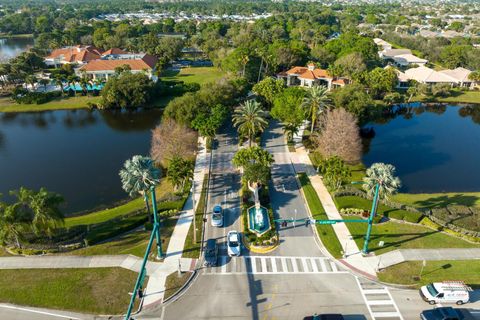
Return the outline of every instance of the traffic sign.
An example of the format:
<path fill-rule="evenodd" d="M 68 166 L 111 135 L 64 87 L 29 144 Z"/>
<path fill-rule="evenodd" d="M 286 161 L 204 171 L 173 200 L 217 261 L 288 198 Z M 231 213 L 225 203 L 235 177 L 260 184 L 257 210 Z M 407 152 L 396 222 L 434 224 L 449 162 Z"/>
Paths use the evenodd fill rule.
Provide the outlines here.
<path fill-rule="evenodd" d="M 337 221 L 333 220 L 317 220 L 316 223 L 318 224 L 322 224 L 320 225 L 324 224 L 326 225 L 329 224 L 336 224 Z"/>

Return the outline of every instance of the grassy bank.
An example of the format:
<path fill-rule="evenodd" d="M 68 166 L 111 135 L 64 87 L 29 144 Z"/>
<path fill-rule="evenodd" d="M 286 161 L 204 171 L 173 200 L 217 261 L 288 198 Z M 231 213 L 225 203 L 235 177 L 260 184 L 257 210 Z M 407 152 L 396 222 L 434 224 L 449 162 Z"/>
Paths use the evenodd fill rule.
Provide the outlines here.
<path fill-rule="evenodd" d="M 203 221 L 203 216 L 206 209 L 207 199 L 208 174 L 205 174 L 200 199 L 197 205 L 195 216 L 195 222 L 197 242 L 194 244 L 193 237 L 193 223 L 191 224 L 185 243 L 182 255 L 182 257 L 189 258 L 199 258 L 202 242 L 201 235 L 202 237 Z"/>
<path fill-rule="evenodd" d="M 87 225 L 99 223 L 107 221 L 120 216 L 128 214 L 141 209 L 145 207 L 145 202 L 141 196 L 122 205 L 112 208 L 98 211 L 83 215 L 71 217 L 65 219 L 65 227 L 71 227 L 79 225 Z M 162 179 L 159 186 L 156 189 L 156 195 L 157 199 L 161 199 L 169 193 L 173 192 L 173 187 L 170 182 L 166 179 Z"/>
<path fill-rule="evenodd" d="M 377 255 L 397 249 L 415 249 L 424 248 L 428 249 L 445 248 L 480 248 L 480 246 L 466 241 L 420 225 L 418 225 L 390 221 L 373 225 L 369 250 Z M 367 229 L 367 223 L 347 223 L 348 228 L 359 248 L 363 248 L 364 239 Z M 348 216 L 344 216 L 345 219 L 356 219 L 356 217 Z M 384 241 L 383 247 L 378 246 L 380 241 Z"/>
<path fill-rule="evenodd" d="M 480 287 L 480 261 L 476 260 L 457 260 L 453 261 L 445 260 L 439 261 L 427 261 L 422 272 L 422 261 L 410 261 L 395 265 L 385 269 L 377 274 L 379 280 L 390 283 L 413 285 L 417 287 L 433 282 L 439 282 L 447 280 L 458 280 L 463 281 L 472 286 L 478 288 Z M 413 278 L 420 276 L 420 280 Z"/>
<path fill-rule="evenodd" d="M 435 98 L 435 102 L 456 103 L 467 103 L 480 104 L 480 91 L 476 90 L 463 91 L 457 90 L 453 90 L 451 96 L 443 98 L 439 97 Z M 422 96 L 417 96 L 412 99 L 412 103 L 414 101 L 427 102 L 431 102 L 428 97 Z"/>
<path fill-rule="evenodd" d="M 178 276 L 178 272 L 174 272 L 169 275 L 168 275 L 166 279 L 165 286 L 164 299 L 166 299 L 170 297 L 183 287 L 183 285 L 187 282 L 191 275 L 191 273 L 190 272 L 186 272 L 182 273 L 180 277 Z"/>
<path fill-rule="evenodd" d="M 302 189 L 308 205 L 312 214 L 314 219 L 323 219 L 328 220 L 327 216 L 315 190 L 311 184 L 308 177 L 305 173 L 299 174 L 299 179 L 302 186 Z M 319 234 L 322 243 L 332 255 L 336 258 L 340 258 L 342 255 L 342 247 L 331 225 L 316 225 L 317 230 Z"/>
<path fill-rule="evenodd" d="M 215 81 L 225 76 L 225 72 L 215 67 L 191 67 L 187 68 L 183 68 L 179 71 L 168 70 L 164 71 L 161 80 L 168 81 L 182 81 L 186 83 L 197 83 L 201 85 L 211 82 Z"/>
<path fill-rule="evenodd" d="M 42 307 L 98 314 L 119 314 L 125 312 L 130 299 L 128 292 L 132 290 L 137 274 L 131 271 L 119 268 L 94 268 L 90 269 L 36 269 L 0 270 L 0 302 L 38 307 Z"/>
<path fill-rule="evenodd" d="M 444 207 L 448 205 L 463 205 L 467 206 L 480 207 L 480 192 L 453 192 L 451 193 L 426 193 L 416 194 L 400 193 L 392 197 L 393 201 L 413 206 L 422 209 L 436 207 Z"/>
<path fill-rule="evenodd" d="M 43 104 L 19 104 L 9 98 L 0 98 L 0 112 L 28 112 L 43 111 L 60 110 L 75 109 L 88 108 L 87 102 L 93 103 L 97 103 L 100 101 L 100 97 L 86 96 L 78 96 L 76 97 L 72 97 L 58 98 Z"/>

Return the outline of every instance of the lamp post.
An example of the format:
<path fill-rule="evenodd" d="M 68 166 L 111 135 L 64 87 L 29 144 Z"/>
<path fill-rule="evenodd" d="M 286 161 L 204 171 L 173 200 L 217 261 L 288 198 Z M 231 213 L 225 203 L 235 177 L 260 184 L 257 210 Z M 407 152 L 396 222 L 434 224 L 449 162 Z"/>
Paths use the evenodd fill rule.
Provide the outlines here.
<path fill-rule="evenodd" d="M 195 192 L 195 181 L 196 180 L 192 179 L 192 195 L 193 213 L 193 242 L 196 243 L 197 243 L 196 226 L 196 211 Z"/>
<path fill-rule="evenodd" d="M 154 220 L 154 227 L 153 231 L 155 234 L 157 245 L 157 256 L 160 260 L 163 256 L 161 239 L 160 230 L 160 225 L 158 217 L 156 199 L 155 188 L 153 185 L 150 190 L 151 192 L 151 197 L 152 205 Z"/>

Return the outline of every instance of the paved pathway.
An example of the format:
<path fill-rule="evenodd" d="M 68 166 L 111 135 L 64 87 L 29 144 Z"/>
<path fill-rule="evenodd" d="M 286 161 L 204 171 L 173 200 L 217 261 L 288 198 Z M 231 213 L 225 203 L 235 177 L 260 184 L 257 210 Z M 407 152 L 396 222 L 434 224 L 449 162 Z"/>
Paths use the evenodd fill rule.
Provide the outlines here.
<path fill-rule="evenodd" d="M 207 153 L 205 139 L 199 137 L 199 147 L 196 159 L 194 171 L 195 195 L 190 194 L 184 206 L 183 211 L 180 215 L 169 242 L 165 258 L 163 262 L 164 267 L 155 271 L 150 277 L 145 291 L 144 306 L 147 307 L 162 302 L 164 297 L 165 283 L 167 276 L 178 269 L 180 263 L 184 264 L 183 269 L 188 270 L 192 269 L 192 262 L 181 258 L 186 238 L 193 219 L 193 201 L 192 196 L 195 196 L 195 205 L 198 205 L 200 198 L 205 174 L 208 173 L 211 153 Z"/>
<path fill-rule="evenodd" d="M 308 155 L 308 150 L 297 140 L 296 147 L 296 152 L 290 152 L 290 158 L 294 167 L 296 172 L 305 172 L 308 176 L 322 204 L 329 219 L 342 219 L 330 194 L 324 184 L 321 177 L 317 173 Z M 349 230 L 344 223 L 332 224 L 332 226 L 339 240 L 343 250 L 345 259 L 340 260 L 350 267 L 356 269 L 365 275 L 372 277 L 376 277 L 375 267 L 378 263 L 376 257 L 371 257 L 367 258 L 363 257 L 359 248 L 351 235 Z M 298 136 L 303 135 L 303 130 L 304 126 L 302 126 Z"/>
<path fill-rule="evenodd" d="M 420 261 L 424 260 L 428 261 L 443 260 L 480 260 L 480 248 L 471 248 L 467 249 L 455 248 L 449 248 L 447 249 L 400 249 L 385 253 L 378 256 L 378 268 L 381 269 L 401 263 L 405 261 Z"/>

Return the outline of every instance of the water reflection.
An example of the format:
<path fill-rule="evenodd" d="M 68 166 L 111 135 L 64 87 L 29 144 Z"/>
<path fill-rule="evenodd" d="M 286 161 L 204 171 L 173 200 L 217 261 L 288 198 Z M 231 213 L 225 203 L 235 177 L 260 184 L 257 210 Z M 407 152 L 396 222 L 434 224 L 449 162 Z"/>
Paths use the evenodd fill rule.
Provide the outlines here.
<path fill-rule="evenodd" d="M 478 165 L 480 158 L 480 106 L 449 106 L 442 104 L 431 104 L 427 105 L 407 105 L 392 107 L 383 117 L 365 126 L 362 134 L 364 145 L 364 161 L 367 166 L 375 162 L 385 162 L 394 164 L 403 183 L 402 191 L 411 192 L 476 191 L 480 190 L 480 171 Z M 465 118 L 472 118 L 470 122 Z"/>
<path fill-rule="evenodd" d="M 5 113 L 0 115 L 0 193 L 7 194 L 9 190 L 25 186 L 31 188 L 45 187 L 50 190 L 61 193 L 67 200 L 67 212 L 83 211 L 101 205 L 109 205 L 127 197 L 121 188 L 118 172 L 125 160 L 135 154 L 149 154 L 151 131 L 160 120 L 161 110 L 117 111 L 105 111 L 83 109 L 30 113 Z"/>

